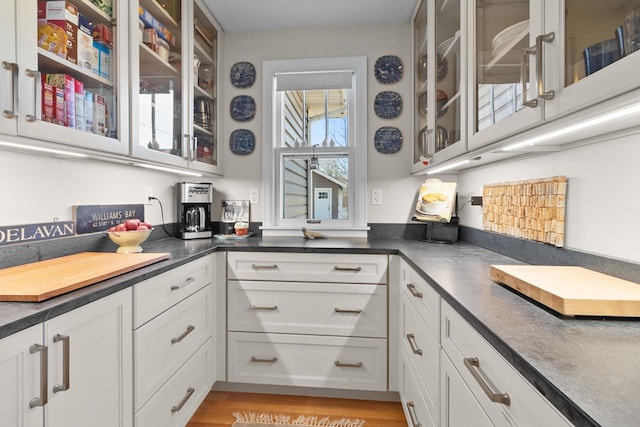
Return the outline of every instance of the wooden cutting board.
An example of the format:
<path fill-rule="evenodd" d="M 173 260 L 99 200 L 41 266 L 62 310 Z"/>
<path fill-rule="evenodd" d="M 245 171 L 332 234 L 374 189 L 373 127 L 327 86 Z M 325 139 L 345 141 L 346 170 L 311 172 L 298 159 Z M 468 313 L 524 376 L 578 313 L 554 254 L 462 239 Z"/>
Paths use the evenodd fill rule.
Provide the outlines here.
<path fill-rule="evenodd" d="M 519 292 L 564 315 L 571 316 L 581 315 L 592 316 L 640 317 L 640 285 L 580 267 L 570 266 L 497 265 L 492 265 L 490 274 L 492 280 L 512 288 Z"/>
<path fill-rule="evenodd" d="M 48 299 L 116 276 L 159 261 L 170 258 L 170 253 L 133 253 L 129 254 L 92 252 L 83 252 L 76 254 L 22 265 L 8 268 L 0 269 L 0 301 L 40 302 Z"/>

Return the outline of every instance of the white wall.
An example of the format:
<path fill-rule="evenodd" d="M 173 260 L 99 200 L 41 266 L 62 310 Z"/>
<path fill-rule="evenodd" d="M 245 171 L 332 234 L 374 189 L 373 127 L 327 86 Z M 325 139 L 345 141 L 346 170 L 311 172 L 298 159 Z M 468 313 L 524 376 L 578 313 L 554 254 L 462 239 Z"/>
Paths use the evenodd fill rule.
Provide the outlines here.
<path fill-rule="evenodd" d="M 639 165 L 640 153 L 639 135 L 631 135 L 561 152 L 469 170 L 458 176 L 460 201 L 468 200 L 472 195 L 481 195 L 483 184 L 523 180 L 563 175 L 568 176 L 568 188 L 565 223 L 565 247 L 581 251 L 634 262 L 640 262 L 640 227 L 637 221 L 640 214 L 640 169 Z M 461 225 L 482 229 L 482 207 L 466 205 L 460 214 Z"/>
<path fill-rule="evenodd" d="M 225 177 L 214 182 L 218 192 L 216 203 L 224 199 L 248 199 L 250 188 L 261 188 L 261 165 L 262 145 L 261 124 L 262 90 L 261 79 L 262 61 L 266 60 L 320 57 L 363 56 L 368 57 L 368 135 L 367 139 L 368 161 L 367 222 L 372 223 L 405 223 L 410 221 L 418 187 L 425 177 L 409 177 L 409 171 L 412 153 L 412 110 L 411 35 L 410 26 L 406 25 L 373 25 L 354 27 L 254 32 L 226 32 L 222 52 L 222 88 L 223 96 L 218 106 L 224 113 L 222 141 L 224 151 Z M 403 78 L 397 83 L 389 85 L 378 84 L 372 70 L 376 59 L 383 55 L 397 55 L 402 59 L 405 67 Z M 392 90 L 400 93 L 403 99 L 403 111 L 399 118 L 391 120 L 380 119 L 374 114 L 373 101 L 377 93 L 386 90 Z M 403 137 L 403 148 L 397 153 L 388 155 L 378 154 L 372 144 L 375 131 L 382 126 L 396 126 L 401 130 Z M 256 100 L 258 112 L 252 121 L 242 123 L 233 121 L 228 113 L 230 100 L 236 95 L 250 95 Z M 256 151 L 248 156 L 236 156 L 230 152 L 228 143 L 231 132 L 240 128 L 249 129 L 255 133 L 257 141 Z M 229 81 L 229 71 L 233 64 L 240 61 L 248 61 L 255 66 L 257 74 L 256 83 L 248 89 L 237 89 Z M 383 204 L 375 207 L 370 204 L 370 188 L 382 188 Z M 251 221 L 262 221 L 262 204 L 252 207 Z M 270 195 L 260 194 L 261 200 Z"/>

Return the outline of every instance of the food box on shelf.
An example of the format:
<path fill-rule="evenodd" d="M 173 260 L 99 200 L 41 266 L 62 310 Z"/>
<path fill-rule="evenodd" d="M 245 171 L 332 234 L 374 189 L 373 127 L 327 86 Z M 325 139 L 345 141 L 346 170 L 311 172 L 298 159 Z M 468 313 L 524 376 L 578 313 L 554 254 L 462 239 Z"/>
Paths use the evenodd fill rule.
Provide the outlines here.
<path fill-rule="evenodd" d="M 139 18 L 144 24 L 146 28 L 153 28 L 158 34 L 158 36 L 167 42 L 172 46 L 175 46 L 175 36 L 166 27 L 145 9 L 141 6 L 139 6 Z"/>
<path fill-rule="evenodd" d="M 63 88 L 53 87 L 54 93 L 54 100 L 55 110 L 53 123 L 64 126 L 65 124 L 65 109 L 64 90 Z"/>
<path fill-rule="evenodd" d="M 76 129 L 84 131 L 85 129 L 85 119 L 84 92 L 84 85 L 82 81 L 75 79 L 75 86 L 74 90 L 75 100 Z"/>
<path fill-rule="evenodd" d="M 50 85 L 44 82 L 42 84 L 42 119 L 47 122 L 53 123 L 55 119 L 55 89 Z"/>
<path fill-rule="evenodd" d="M 91 0 L 91 4 L 92 3 L 106 14 L 107 16 L 112 17 L 113 9 L 112 3 L 113 4 L 112 0 Z"/>
<path fill-rule="evenodd" d="M 85 109 L 84 107 L 85 119 L 85 131 L 92 133 L 94 132 L 94 94 L 88 91 L 84 91 L 84 103 Z"/>
<path fill-rule="evenodd" d="M 94 96 L 94 115 L 93 113 L 94 121 L 94 133 L 100 135 L 105 135 L 105 99 L 102 95 L 96 94 Z"/>
<path fill-rule="evenodd" d="M 113 47 L 113 35 L 112 28 L 104 24 L 96 24 L 93 28 L 92 35 L 94 40 L 99 41 L 109 47 Z"/>
<path fill-rule="evenodd" d="M 94 54 L 94 58 L 95 64 L 92 64 L 92 71 L 93 71 L 102 77 L 109 79 L 111 75 L 111 49 L 100 41 L 93 40 L 93 44 Z"/>
<path fill-rule="evenodd" d="M 64 111 L 62 123 L 65 126 L 75 128 L 75 79 L 67 74 L 57 73 L 52 74 L 44 74 L 43 77 L 44 82 L 62 91 L 63 107 L 63 111 Z M 58 92 L 56 92 L 56 100 L 59 97 Z"/>
<path fill-rule="evenodd" d="M 46 39 L 48 33 L 51 29 L 47 30 L 47 27 L 54 25 L 62 29 L 65 33 L 67 38 L 66 43 L 66 59 L 73 63 L 77 63 L 77 48 L 78 18 L 79 13 L 77 7 L 72 3 L 65 1 L 39 1 L 37 6 L 39 33 L 39 45 L 44 48 L 42 41 L 41 32 Z"/>

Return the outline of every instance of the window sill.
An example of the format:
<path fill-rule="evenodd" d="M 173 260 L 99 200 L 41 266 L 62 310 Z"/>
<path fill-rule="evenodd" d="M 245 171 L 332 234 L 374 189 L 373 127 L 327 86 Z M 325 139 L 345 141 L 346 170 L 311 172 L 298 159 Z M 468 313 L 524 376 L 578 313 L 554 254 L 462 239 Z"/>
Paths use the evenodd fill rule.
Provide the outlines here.
<path fill-rule="evenodd" d="M 314 224 L 310 224 L 306 227 L 311 231 L 316 231 L 321 233 L 328 237 L 349 238 L 367 238 L 370 227 L 368 226 L 359 227 L 339 228 Z M 276 227 L 274 226 L 261 226 L 260 228 L 263 237 L 295 237 L 302 236 L 301 228 Z"/>

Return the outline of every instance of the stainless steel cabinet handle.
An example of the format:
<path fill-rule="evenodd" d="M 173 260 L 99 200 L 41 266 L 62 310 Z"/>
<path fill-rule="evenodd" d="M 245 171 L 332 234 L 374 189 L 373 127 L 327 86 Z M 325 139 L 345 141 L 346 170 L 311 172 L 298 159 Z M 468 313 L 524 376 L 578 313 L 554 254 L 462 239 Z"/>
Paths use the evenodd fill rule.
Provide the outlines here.
<path fill-rule="evenodd" d="M 170 289 L 173 291 L 176 290 L 178 290 L 187 285 L 191 283 L 196 280 L 196 279 L 192 277 L 188 277 L 185 281 L 180 284 L 176 285 L 172 285 Z"/>
<path fill-rule="evenodd" d="M 38 344 L 33 344 L 30 348 L 30 354 L 40 353 L 40 396 L 32 399 L 29 404 L 30 408 L 47 405 L 48 399 L 48 347 Z"/>
<path fill-rule="evenodd" d="M 343 363 L 339 361 L 335 361 L 335 366 L 339 367 L 356 368 L 360 368 L 364 365 L 363 364 L 362 362 L 352 363 Z"/>
<path fill-rule="evenodd" d="M 34 115 L 27 114 L 25 119 L 29 122 L 34 122 L 38 120 L 38 106 L 40 83 L 41 81 L 40 76 L 40 72 L 36 70 L 26 69 L 25 72 L 28 77 L 32 77 L 34 80 Z"/>
<path fill-rule="evenodd" d="M 480 364 L 478 357 L 472 357 L 470 358 L 463 358 L 464 364 L 490 400 L 494 402 L 500 403 L 506 405 L 510 405 L 510 396 L 506 393 L 497 393 L 491 390 L 491 389 L 487 383 L 482 377 L 476 368 L 479 368 Z"/>
<path fill-rule="evenodd" d="M 68 390 L 70 387 L 70 337 L 65 335 L 57 334 L 53 336 L 53 342 L 56 343 L 62 341 L 63 345 L 63 384 L 55 384 L 53 388 L 53 392 L 55 393 Z"/>
<path fill-rule="evenodd" d="M 195 388 L 191 387 L 189 387 L 185 396 L 178 405 L 172 407 L 171 409 L 171 413 L 179 412 L 193 394 L 195 392 Z"/>
<path fill-rule="evenodd" d="M 278 361 L 278 357 L 274 357 L 270 359 L 258 358 L 254 356 L 252 356 L 250 360 L 252 361 L 250 362 L 261 363 L 274 363 Z"/>
<path fill-rule="evenodd" d="M 278 266 L 277 264 L 269 265 L 260 265 L 252 264 L 251 267 L 252 269 L 257 270 L 273 270 L 278 268 Z"/>
<path fill-rule="evenodd" d="M 265 310 L 272 311 L 277 310 L 278 306 L 277 305 L 271 306 L 261 306 L 251 305 L 251 309 L 254 310 Z"/>
<path fill-rule="evenodd" d="M 407 283 L 407 285 L 406 285 L 408 289 L 412 295 L 413 296 L 417 298 L 421 298 L 423 297 L 423 293 L 418 291 L 417 290 L 414 283 Z"/>
<path fill-rule="evenodd" d="M 538 99 L 527 100 L 527 73 L 530 64 L 529 57 L 536 54 L 536 48 L 527 48 L 523 50 L 521 59 L 520 70 L 520 77 L 522 93 L 522 104 L 527 107 L 534 108 L 538 106 Z"/>
<path fill-rule="evenodd" d="M 362 313 L 363 310 L 361 309 L 344 309 L 336 308 L 333 310 L 337 313 L 341 313 L 358 314 Z"/>
<path fill-rule="evenodd" d="M 415 402 L 411 401 L 407 403 L 407 406 L 408 410 L 411 420 L 412 426 L 415 427 L 422 427 L 422 423 L 418 422 L 417 416 L 415 413 Z"/>
<path fill-rule="evenodd" d="M 334 270 L 337 271 L 349 271 L 358 272 L 362 270 L 363 269 L 359 266 L 355 267 L 346 267 L 334 266 Z"/>
<path fill-rule="evenodd" d="M 414 354 L 422 355 L 423 354 L 422 350 L 418 347 L 416 342 L 415 341 L 415 334 L 411 333 L 406 335 L 406 337 L 412 350 Z"/>
<path fill-rule="evenodd" d="M 180 342 L 188 335 L 195 330 L 195 326 L 191 325 L 188 325 L 186 330 L 180 336 L 172 338 L 171 340 L 171 344 L 175 344 Z"/>
<path fill-rule="evenodd" d="M 18 98 L 16 88 L 18 76 L 18 65 L 15 63 L 4 61 L 2 61 L 2 65 L 4 69 L 11 71 L 12 75 L 11 92 L 12 106 L 12 110 L 3 110 L 3 116 L 8 119 L 17 118 L 16 110 L 17 112 Z"/>
<path fill-rule="evenodd" d="M 190 160 L 192 161 L 196 161 L 197 159 L 197 143 L 198 137 L 194 136 L 192 139 L 191 148 L 191 156 Z"/>
<path fill-rule="evenodd" d="M 536 38 L 536 63 L 537 85 L 538 97 L 546 100 L 550 100 L 554 98 L 555 94 L 554 90 L 545 91 L 544 86 L 544 82 L 543 43 L 550 43 L 554 41 L 555 35 L 554 31 L 543 35 L 538 35 Z"/>
<path fill-rule="evenodd" d="M 187 134 L 183 134 L 183 138 L 182 155 L 184 160 L 189 161 L 190 159 L 190 149 L 191 145 L 190 141 L 191 139 L 191 135 Z"/>

